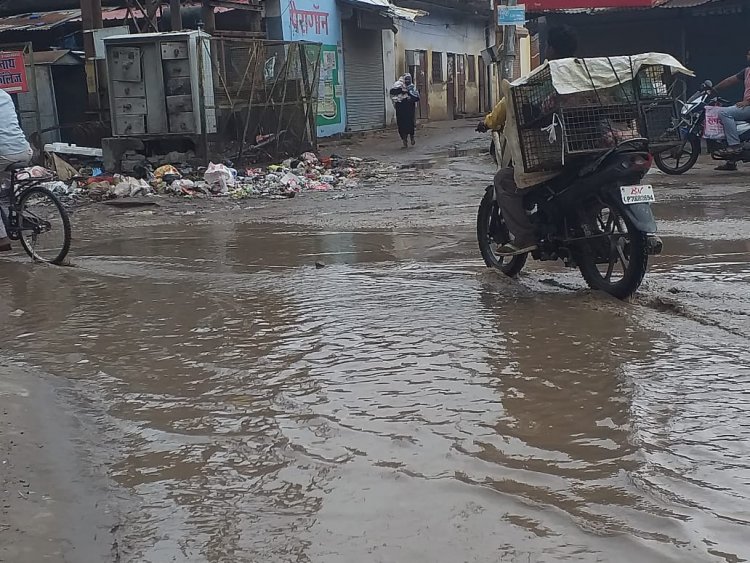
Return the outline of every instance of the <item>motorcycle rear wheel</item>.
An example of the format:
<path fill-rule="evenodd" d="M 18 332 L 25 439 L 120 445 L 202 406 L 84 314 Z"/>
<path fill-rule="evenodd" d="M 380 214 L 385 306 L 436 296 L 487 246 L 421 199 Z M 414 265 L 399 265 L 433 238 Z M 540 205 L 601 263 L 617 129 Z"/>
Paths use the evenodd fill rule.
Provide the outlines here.
<path fill-rule="evenodd" d="M 608 293 L 618 299 L 628 299 L 638 290 L 646 273 L 648 265 L 648 251 L 646 234 L 636 229 L 628 217 L 620 212 L 616 207 L 603 203 L 595 212 L 595 225 L 600 233 L 600 237 L 587 240 L 583 244 L 579 258 L 579 270 L 590 288 Z"/>
<path fill-rule="evenodd" d="M 516 277 L 526 264 L 528 254 L 519 255 L 510 258 L 497 255 L 494 250 L 494 246 L 508 243 L 511 239 L 494 196 L 494 186 L 489 186 L 480 204 L 477 220 L 477 235 L 480 251 L 487 266 L 498 270 L 510 277 Z"/>
<path fill-rule="evenodd" d="M 657 167 L 663 172 L 669 175 L 680 175 L 690 170 L 696 163 L 699 157 L 701 150 L 701 143 L 699 138 L 692 137 L 683 145 L 676 147 L 654 154 L 654 160 Z"/>

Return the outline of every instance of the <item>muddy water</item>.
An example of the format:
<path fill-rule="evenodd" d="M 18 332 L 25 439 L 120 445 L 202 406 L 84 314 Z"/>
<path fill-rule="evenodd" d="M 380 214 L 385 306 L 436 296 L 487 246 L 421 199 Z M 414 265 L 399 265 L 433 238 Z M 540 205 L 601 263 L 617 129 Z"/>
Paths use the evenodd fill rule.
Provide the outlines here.
<path fill-rule="evenodd" d="M 6 352 L 76 383 L 103 425 L 101 435 L 89 437 L 93 446 L 110 452 L 109 472 L 123 501 L 116 548 L 121 561 L 155 562 L 316 561 L 740 561 L 750 557 L 750 395 L 750 353 L 746 339 L 719 327 L 546 284 L 544 272 L 533 274 L 521 283 L 504 281 L 464 257 L 474 255 L 472 236 L 364 233 L 270 232 L 268 228 L 122 230 L 110 243 L 96 237 L 80 242 L 76 269 L 42 268 L 20 261 L 3 264 L 1 313 L 21 309 L 25 313 L 0 327 Z M 675 255 L 655 268 L 664 272 L 685 261 Z"/>

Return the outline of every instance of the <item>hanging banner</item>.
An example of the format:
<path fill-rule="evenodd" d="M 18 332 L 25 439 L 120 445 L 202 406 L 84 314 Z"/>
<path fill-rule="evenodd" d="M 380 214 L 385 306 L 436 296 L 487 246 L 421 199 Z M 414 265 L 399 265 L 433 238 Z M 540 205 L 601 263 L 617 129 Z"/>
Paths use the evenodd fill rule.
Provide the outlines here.
<path fill-rule="evenodd" d="M 23 52 L 17 52 L 0 52 L 0 88 L 9 93 L 25 93 L 29 91 Z"/>
<path fill-rule="evenodd" d="M 532 12 L 537 12 L 576 9 L 613 8 L 637 8 L 652 7 L 654 1 L 650 0 L 525 0 L 527 11 Z"/>

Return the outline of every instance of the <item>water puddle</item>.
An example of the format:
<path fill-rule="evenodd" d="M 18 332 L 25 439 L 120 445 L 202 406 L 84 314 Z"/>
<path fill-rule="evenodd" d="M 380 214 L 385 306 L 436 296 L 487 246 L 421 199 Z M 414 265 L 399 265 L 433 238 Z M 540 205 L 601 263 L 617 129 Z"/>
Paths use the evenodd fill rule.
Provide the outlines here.
<path fill-rule="evenodd" d="M 1 316 L 19 309 L 25 313 L 0 327 L 6 351 L 59 376 L 75 380 L 116 439 L 91 439 L 111 452 L 110 477 L 138 500 L 138 507 L 125 515 L 117 537 L 121 561 L 539 561 L 577 560 L 736 561 L 747 555 L 750 489 L 748 398 L 750 355 L 744 340 L 680 318 L 584 292 L 576 274 L 532 273 L 516 282 L 485 271 L 474 257 L 472 232 L 318 232 L 237 225 L 219 228 L 201 226 L 122 230 L 111 239 L 81 239 L 75 269 L 40 268 L 24 262 L 3 263 Z M 543 282 L 553 276 L 563 287 Z"/>

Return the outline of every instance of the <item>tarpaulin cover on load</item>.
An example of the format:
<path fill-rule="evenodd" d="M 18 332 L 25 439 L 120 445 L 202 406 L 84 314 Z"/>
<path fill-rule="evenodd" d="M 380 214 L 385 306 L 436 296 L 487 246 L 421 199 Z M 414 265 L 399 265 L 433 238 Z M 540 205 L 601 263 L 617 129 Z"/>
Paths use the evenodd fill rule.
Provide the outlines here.
<path fill-rule="evenodd" d="M 674 72 L 693 76 L 692 72 L 686 68 L 675 58 L 668 54 L 656 53 L 647 53 L 638 55 L 577 59 L 564 59 L 547 62 L 528 75 L 513 82 L 510 87 L 526 84 L 530 79 L 548 69 L 551 75 L 553 85 L 558 94 L 564 95 L 614 87 L 633 78 L 644 65 L 661 65 L 669 68 Z"/>

